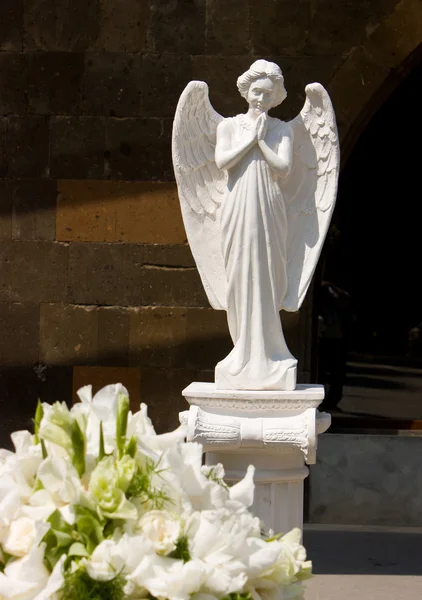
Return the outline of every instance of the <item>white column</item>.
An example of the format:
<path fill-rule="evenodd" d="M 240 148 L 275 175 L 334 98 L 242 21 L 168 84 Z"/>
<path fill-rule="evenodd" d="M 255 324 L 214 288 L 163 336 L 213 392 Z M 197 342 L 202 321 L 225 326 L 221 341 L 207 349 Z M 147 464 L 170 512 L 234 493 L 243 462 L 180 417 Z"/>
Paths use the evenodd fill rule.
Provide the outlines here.
<path fill-rule="evenodd" d="M 324 397 L 324 386 L 299 386 L 293 391 L 216 391 L 214 384 L 193 383 L 182 392 L 190 404 L 190 410 L 181 414 L 181 420 L 188 425 L 188 440 L 200 442 L 205 447 L 207 464 L 223 463 L 226 474 L 226 480 L 230 483 L 240 480 L 244 476 L 249 463 L 255 465 L 255 497 L 253 509 L 263 522 L 265 529 L 284 533 L 295 527 L 303 528 L 303 482 L 308 474 L 308 468 L 304 465 L 315 463 L 317 434 L 326 430 L 330 424 L 330 416 L 315 409 Z"/>

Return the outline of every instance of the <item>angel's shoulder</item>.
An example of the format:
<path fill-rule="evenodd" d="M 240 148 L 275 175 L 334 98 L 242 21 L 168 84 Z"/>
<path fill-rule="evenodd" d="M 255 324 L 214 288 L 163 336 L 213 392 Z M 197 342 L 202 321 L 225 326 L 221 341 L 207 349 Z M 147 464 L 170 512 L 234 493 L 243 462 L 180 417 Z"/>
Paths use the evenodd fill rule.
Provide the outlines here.
<path fill-rule="evenodd" d="M 223 118 L 219 123 L 217 127 L 217 130 L 218 134 L 223 135 L 228 135 L 232 133 L 235 127 L 235 119 L 234 117 L 231 117 L 227 118 Z"/>
<path fill-rule="evenodd" d="M 224 118 L 219 122 L 218 127 L 218 128 L 223 129 L 227 129 L 231 128 L 235 126 L 235 121 L 236 117 L 227 117 L 229 118 Z"/>

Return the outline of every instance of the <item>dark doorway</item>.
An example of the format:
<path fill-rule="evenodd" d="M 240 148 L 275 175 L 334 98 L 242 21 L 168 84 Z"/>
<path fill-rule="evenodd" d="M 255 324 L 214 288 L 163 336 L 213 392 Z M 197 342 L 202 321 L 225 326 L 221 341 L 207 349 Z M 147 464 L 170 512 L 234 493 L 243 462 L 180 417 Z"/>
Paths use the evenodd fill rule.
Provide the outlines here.
<path fill-rule="evenodd" d="M 422 85 L 422 62 L 406 78 L 378 111 L 365 129 L 340 176 L 337 205 L 322 259 L 322 281 L 316 297 L 319 328 L 318 345 L 318 380 L 327 385 L 327 396 L 324 407 L 352 418 L 378 417 L 382 419 L 422 419 L 422 177 L 422 120 L 419 114 Z"/>

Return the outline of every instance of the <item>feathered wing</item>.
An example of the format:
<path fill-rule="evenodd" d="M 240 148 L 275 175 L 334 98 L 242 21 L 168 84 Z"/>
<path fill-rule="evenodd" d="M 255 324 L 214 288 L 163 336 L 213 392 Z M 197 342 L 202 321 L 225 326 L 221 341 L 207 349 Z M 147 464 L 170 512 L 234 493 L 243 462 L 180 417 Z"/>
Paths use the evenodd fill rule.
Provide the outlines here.
<path fill-rule="evenodd" d="M 300 114 L 288 124 L 293 128 L 294 144 L 294 154 L 292 170 L 287 179 L 280 183 L 285 198 L 288 220 L 288 242 L 287 263 L 288 289 L 281 306 L 284 310 L 295 311 L 299 309 L 303 301 L 310 283 L 328 230 L 336 199 L 339 168 L 339 145 L 337 128 L 333 108 L 328 94 L 322 85 L 314 83 L 306 86 L 307 99 Z"/>
<path fill-rule="evenodd" d="M 180 97 L 176 111 L 173 127 L 172 150 L 174 168 L 184 224 L 190 247 L 198 268 L 202 282 L 210 303 L 214 309 L 226 309 L 227 284 L 221 245 L 221 235 L 219 217 L 219 209 L 226 187 L 226 173 L 217 168 L 214 158 L 217 125 L 224 118 L 216 112 L 210 104 L 207 83 L 192 80 L 187 86 Z"/>

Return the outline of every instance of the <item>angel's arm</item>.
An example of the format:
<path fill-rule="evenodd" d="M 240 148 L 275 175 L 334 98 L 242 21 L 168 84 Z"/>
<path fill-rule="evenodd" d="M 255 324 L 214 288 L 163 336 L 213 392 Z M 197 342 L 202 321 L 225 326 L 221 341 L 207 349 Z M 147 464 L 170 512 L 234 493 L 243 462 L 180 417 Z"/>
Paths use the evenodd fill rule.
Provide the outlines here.
<path fill-rule="evenodd" d="M 276 153 L 268 146 L 264 139 L 259 139 L 258 142 L 260 148 L 268 164 L 280 177 L 285 178 L 289 175 L 292 166 L 293 152 L 293 133 L 291 127 L 286 124 L 283 128 L 282 138 L 278 148 L 278 152 Z"/>
<path fill-rule="evenodd" d="M 217 136 L 215 152 L 215 163 L 219 169 L 229 169 L 236 165 L 237 163 L 257 142 L 256 131 L 252 138 L 234 147 L 231 144 L 231 126 L 229 121 L 222 120 L 217 127 Z"/>

